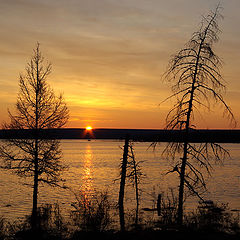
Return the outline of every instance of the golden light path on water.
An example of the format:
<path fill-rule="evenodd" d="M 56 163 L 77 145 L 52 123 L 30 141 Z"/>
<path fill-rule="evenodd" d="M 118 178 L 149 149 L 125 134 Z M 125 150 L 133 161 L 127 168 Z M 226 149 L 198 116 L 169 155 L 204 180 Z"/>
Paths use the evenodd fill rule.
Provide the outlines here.
<path fill-rule="evenodd" d="M 89 143 L 86 147 L 85 153 L 84 156 L 83 171 L 82 180 L 81 191 L 84 196 L 87 201 L 93 193 L 93 164 L 92 159 L 93 161 L 93 155 L 92 151 L 91 146 Z"/>

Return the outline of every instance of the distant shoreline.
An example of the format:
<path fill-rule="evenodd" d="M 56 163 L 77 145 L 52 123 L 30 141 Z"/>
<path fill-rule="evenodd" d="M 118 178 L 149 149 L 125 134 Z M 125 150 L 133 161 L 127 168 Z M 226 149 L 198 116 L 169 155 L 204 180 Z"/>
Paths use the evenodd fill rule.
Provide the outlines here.
<path fill-rule="evenodd" d="M 135 141 L 141 141 L 152 142 L 156 141 L 161 142 L 183 142 L 185 133 L 182 131 L 178 130 L 138 129 L 112 129 L 100 128 L 89 131 L 85 129 L 81 128 L 64 128 L 60 129 L 46 129 L 40 131 L 40 137 L 44 139 L 124 139 L 129 134 L 129 138 Z M 240 130 L 226 130 L 228 129 L 220 130 L 207 130 L 202 129 L 198 130 L 191 130 L 189 136 L 189 142 L 208 142 L 231 143 L 240 143 Z M 21 130 L 0 130 L 0 139 L 29 139 L 33 138 L 33 130 L 27 129 Z"/>

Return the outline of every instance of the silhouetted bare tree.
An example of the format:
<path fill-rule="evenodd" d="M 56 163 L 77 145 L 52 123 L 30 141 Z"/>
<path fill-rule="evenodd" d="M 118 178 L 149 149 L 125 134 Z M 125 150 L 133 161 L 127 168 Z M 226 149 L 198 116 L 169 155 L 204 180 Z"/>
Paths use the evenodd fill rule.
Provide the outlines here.
<path fill-rule="evenodd" d="M 228 151 L 216 143 L 192 144 L 189 141 L 189 133 L 191 128 L 194 128 L 193 121 L 194 112 L 200 107 L 204 107 L 210 110 L 211 104 L 210 99 L 216 100 L 214 101 L 223 105 L 225 112 L 231 121 L 235 122 L 233 114 L 230 108 L 226 103 L 223 97 L 225 86 L 220 71 L 221 61 L 215 53 L 212 45 L 218 41 L 218 35 L 220 31 L 218 25 L 218 19 L 222 17 L 219 12 L 221 8 L 218 6 L 215 10 L 205 17 L 203 17 L 200 29 L 193 34 L 190 40 L 171 60 L 166 74 L 166 78 L 173 82 L 172 90 L 173 94 L 168 98 L 177 97 L 176 103 L 168 114 L 166 119 L 167 123 L 167 129 L 178 129 L 184 131 L 184 139 L 183 143 L 169 143 L 165 150 L 172 158 L 176 160 L 176 154 L 182 154 L 180 160 L 175 163 L 171 172 L 177 172 L 180 178 L 178 202 L 178 222 L 182 225 L 183 217 L 184 186 L 186 185 L 191 192 L 201 197 L 198 190 L 206 187 L 204 176 L 201 168 L 204 168 L 210 174 L 211 168 L 210 159 L 222 160 L 228 155 Z"/>
<path fill-rule="evenodd" d="M 133 142 L 129 140 L 129 136 L 127 135 L 125 139 L 125 144 L 123 150 L 123 157 L 122 159 L 120 169 L 121 167 L 120 174 L 120 187 L 118 204 L 119 210 L 120 225 L 121 231 L 125 231 L 124 205 L 124 201 L 125 189 L 126 180 L 128 180 L 132 183 L 134 188 L 135 188 L 136 206 L 135 219 L 135 226 L 137 227 L 139 220 L 139 214 L 140 196 L 139 192 L 140 192 L 139 186 L 141 180 L 144 175 L 141 170 L 140 163 L 142 162 L 137 162 L 135 158 L 135 155 L 133 146 Z"/>
<path fill-rule="evenodd" d="M 139 220 L 139 214 L 140 196 L 140 189 L 139 187 L 141 180 L 144 176 L 144 174 L 142 173 L 140 165 L 141 161 L 136 161 L 135 156 L 133 145 L 133 142 L 130 142 L 129 147 L 130 153 L 128 154 L 128 158 L 129 160 L 127 166 L 127 178 L 132 182 L 133 186 L 135 189 L 136 207 L 135 218 L 135 226 L 137 227 Z"/>
<path fill-rule="evenodd" d="M 19 81 L 19 85 L 20 89 L 17 97 L 16 110 L 14 115 L 9 110 L 10 124 L 4 124 L 4 129 L 29 129 L 32 131 L 33 135 L 32 139 L 7 139 L 4 144 L 0 149 L 0 155 L 3 160 L 3 167 L 14 171 L 17 175 L 25 177 L 33 177 L 33 195 L 32 218 L 32 227 L 33 229 L 37 227 L 37 213 L 38 191 L 39 183 L 46 183 L 53 186 L 57 186 L 61 179 L 60 174 L 64 167 L 60 161 L 61 155 L 60 144 L 59 140 L 49 139 L 43 139 L 41 130 L 46 129 L 62 127 L 68 120 L 68 109 L 61 94 L 58 98 L 47 83 L 47 78 L 51 72 L 51 64 L 46 62 L 40 51 L 39 45 L 38 43 L 30 61 L 27 65 L 25 75 L 20 74 Z"/>
<path fill-rule="evenodd" d="M 120 186 L 118 204 L 119 211 L 120 227 L 121 231 L 125 231 L 125 219 L 124 214 L 125 216 L 124 207 L 124 202 L 125 188 L 127 169 L 128 158 L 129 150 L 129 136 L 127 135 L 125 139 L 125 143 L 123 151 L 123 157 L 121 162 L 120 179 Z"/>

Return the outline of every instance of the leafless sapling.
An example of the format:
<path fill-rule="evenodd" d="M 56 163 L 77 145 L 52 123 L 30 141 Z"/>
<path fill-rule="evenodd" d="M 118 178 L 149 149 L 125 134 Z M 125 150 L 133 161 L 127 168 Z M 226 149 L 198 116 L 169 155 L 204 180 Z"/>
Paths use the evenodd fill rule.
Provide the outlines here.
<path fill-rule="evenodd" d="M 52 186 L 56 186 L 61 179 L 60 174 L 65 167 L 60 161 L 61 155 L 60 144 L 59 140 L 53 139 L 47 139 L 41 135 L 44 129 L 59 128 L 63 126 L 68 121 L 69 112 L 62 95 L 56 96 L 47 82 L 47 78 L 51 72 L 52 67 L 50 63 L 46 62 L 41 53 L 39 44 L 38 42 L 30 60 L 25 69 L 25 74 L 20 74 L 19 81 L 19 91 L 14 113 L 9 111 L 10 123 L 5 123 L 3 128 L 18 130 L 29 129 L 32 133 L 31 139 L 26 139 L 12 138 L 6 140 L 0 150 L 0 156 L 3 161 L 3 168 L 13 170 L 18 176 L 29 177 L 33 178 L 33 192 L 32 215 L 32 228 L 37 228 L 38 187 L 40 183 L 46 183 Z"/>

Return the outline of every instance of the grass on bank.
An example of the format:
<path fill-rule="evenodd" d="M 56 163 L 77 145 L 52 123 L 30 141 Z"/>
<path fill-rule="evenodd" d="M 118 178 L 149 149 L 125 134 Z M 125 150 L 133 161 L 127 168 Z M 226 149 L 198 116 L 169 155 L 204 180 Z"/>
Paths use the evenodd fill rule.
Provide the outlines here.
<path fill-rule="evenodd" d="M 173 238 L 181 240 L 182 239 L 208 239 L 231 240 L 240 239 L 240 221 L 238 213 L 234 215 L 229 209 L 227 205 L 211 203 L 212 202 L 201 203 L 195 211 L 187 214 L 184 218 L 184 223 L 181 227 L 176 224 L 176 209 L 173 202 L 165 200 L 161 206 L 161 215 L 156 218 L 152 218 L 142 213 L 140 218 L 141 220 L 136 227 L 133 215 L 127 214 L 126 220 L 127 228 L 127 232 L 121 232 L 117 229 L 118 221 L 116 214 L 116 205 L 111 202 L 107 193 L 97 193 L 93 198 L 89 199 L 83 194 L 76 196 L 76 202 L 72 205 L 73 209 L 68 218 L 64 218 L 58 204 L 48 204 L 38 208 L 38 230 L 35 232 L 31 231 L 30 222 L 30 216 L 26 217 L 24 221 L 20 222 L 8 222 L 2 216 L 0 219 L 0 240 L 29 240 L 27 239 L 56 240 L 99 239 L 113 240 L 122 239 L 141 240 L 145 239 L 149 240 Z"/>

